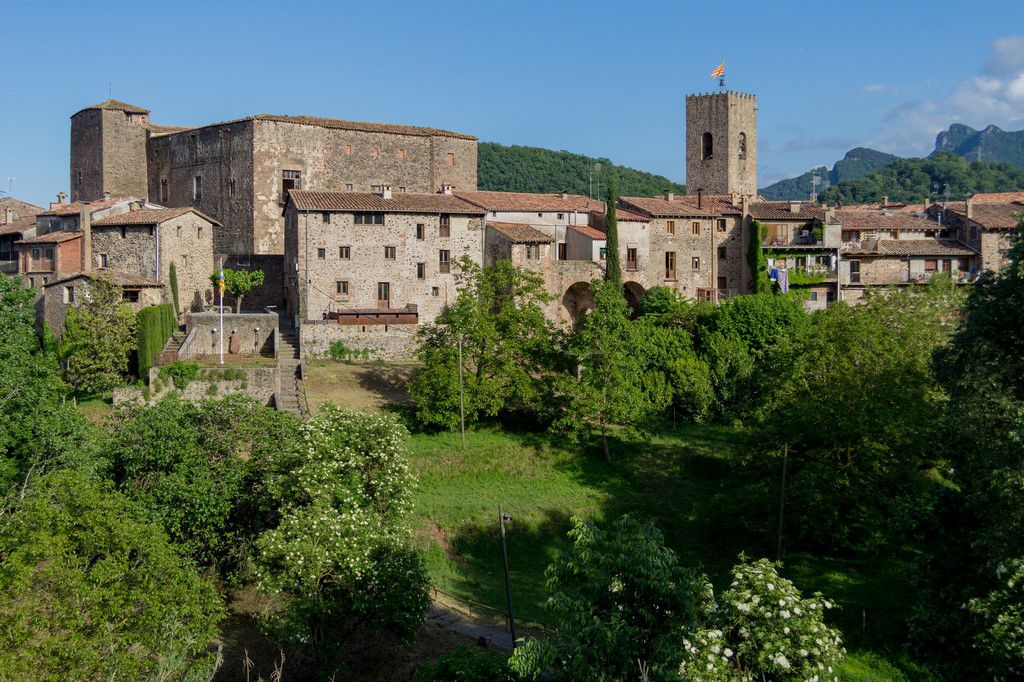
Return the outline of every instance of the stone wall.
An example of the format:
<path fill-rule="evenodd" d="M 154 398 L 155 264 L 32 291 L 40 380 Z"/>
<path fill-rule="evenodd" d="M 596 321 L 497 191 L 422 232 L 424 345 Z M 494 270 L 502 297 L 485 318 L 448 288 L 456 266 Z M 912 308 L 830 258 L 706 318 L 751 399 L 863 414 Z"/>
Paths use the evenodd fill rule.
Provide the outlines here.
<path fill-rule="evenodd" d="M 372 191 L 375 186 L 391 185 L 396 192 L 437 192 L 443 184 L 451 184 L 458 190 L 476 190 L 477 174 L 476 141 L 438 136 L 413 135 L 347 130 L 284 122 L 259 120 L 255 122 L 253 147 L 254 207 L 254 253 L 282 253 L 284 249 L 284 232 L 282 171 L 300 171 L 302 190 L 337 190 L 351 187 L 352 191 Z M 453 165 L 447 165 L 448 153 L 453 155 Z"/>
<path fill-rule="evenodd" d="M 89 109 L 78 112 L 71 118 L 70 135 L 70 177 L 71 201 L 87 201 L 101 198 L 103 193 L 102 118 L 102 111 L 97 109 Z"/>
<path fill-rule="evenodd" d="M 209 277 L 214 271 L 213 245 L 215 230 L 220 229 L 201 216 L 191 212 L 168 220 L 158 226 L 160 246 L 160 280 L 166 283 L 170 294 L 170 266 L 174 262 L 178 284 L 179 305 L 182 312 L 197 312 L 214 303 L 214 290 Z"/>
<path fill-rule="evenodd" d="M 40 298 L 41 306 L 37 307 L 37 314 L 50 328 L 59 339 L 62 333 L 68 309 L 82 300 L 87 293 L 91 281 L 86 277 L 78 277 L 45 287 Z M 138 291 L 138 301 L 128 302 L 123 303 L 136 312 L 142 308 L 163 303 L 163 291 L 159 288 L 144 288 Z"/>
<path fill-rule="evenodd" d="M 1008 253 L 1013 241 L 1015 231 L 1011 230 L 1003 231 L 986 231 L 981 231 L 980 238 L 981 269 L 997 272 L 1009 265 Z"/>
<path fill-rule="evenodd" d="M 757 191 L 757 157 L 756 96 L 734 92 L 719 93 L 688 95 L 686 99 L 686 181 L 688 194 L 696 194 L 699 188 L 708 194 L 727 194 L 734 191 L 746 195 L 754 195 Z M 712 153 L 710 158 L 702 160 L 702 135 L 709 132 L 712 137 Z M 740 134 L 746 137 L 746 158 L 740 156 Z"/>
<path fill-rule="evenodd" d="M 196 402 L 206 399 L 214 399 L 236 394 L 244 394 L 253 398 L 261 405 L 273 405 L 273 396 L 280 391 L 280 375 L 277 366 L 267 367 L 230 367 L 231 374 L 245 373 L 244 379 L 222 379 L 224 369 L 217 367 L 203 368 L 197 380 L 188 383 L 184 389 L 179 390 L 166 378 L 159 379 L 159 368 L 154 367 L 150 370 L 148 390 L 132 387 L 117 388 L 113 392 L 113 405 L 128 403 L 142 404 L 155 402 L 173 392 L 177 392 L 183 399 Z"/>
<path fill-rule="evenodd" d="M 145 198 L 147 193 L 147 143 L 148 131 L 144 124 L 148 121 L 148 116 L 116 110 L 103 110 L 102 115 L 102 140 L 103 192 L 107 192 L 114 197 L 136 197 Z"/>
<path fill-rule="evenodd" d="M 332 321 L 307 321 L 300 327 L 300 340 L 303 358 L 328 357 L 330 346 L 336 341 L 342 341 L 348 348 L 356 350 L 368 349 L 374 359 L 385 360 L 411 359 L 415 357 L 419 325 L 411 324 L 379 325 L 339 325 Z"/>
<path fill-rule="evenodd" d="M 263 286 L 257 287 L 243 298 L 243 311 L 265 312 L 267 308 L 273 306 L 275 310 L 284 311 L 287 305 L 285 290 L 284 254 L 230 255 L 224 254 L 224 268 L 235 270 L 262 270 L 265 278 Z M 233 295 L 225 294 L 225 304 L 233 308 L 235 303 Z M 220 254 L 214 258 L 214 272 L 219 263 Z"/>
<path fill-rule="evenodd" d="M 252 122 L 243 120 L 151 137 L 148 146 L 148 194 L 151 201 L 171 207 L 193 206 L 222 223 L 214 235 L 214 251 L 218 253 L 243 254 L 253 253 L 253 127 Z M 202 177 L 202 199 L 197 201 L 194 196 L 194 178 Z M 167 198 L 161 197 L 161 183 L 166 180 Z"/>
<path fill-rule="evenodd" d="M 278 327 L 279 318 L 276 314 L 260 313 L 248 313 L 236 314 L 230 313 L 224 315 L 224 354 L 229 355 L 229 343 L 232 332 L 237 331 L 239 339 L 239 355 L 245 356 L 264 355 L 274 355 L 274 335 Z M 213 357 L 219 355 L 220 343 L 220 314 L 212 312 L 190 314 L 186 324 L 187 332 L 195 331 L 192 352 L 195 357 Z"/>
<path fill-rule="evenodd" d="M 439 215 L 386 213 L 383 225 L 355 225 L 352 213 L 330 213 L 330 223 L 324 223 L 322 213 L 299 213 L 289 206 L 290 235 L 285 256 L 286 287 L 289 298 L 289 314 L 300 321 L 321 320 L 331 311 L 372 308 L 378 308 L 378 283 L 387 282 L 390 286 L 390 308 L 403 308 L 410 304 L 417 306 L 420 324 L 430 323 L 456 295 L 455 275 L 459 258 L 467 256 L 476 263 L 482 263 L 484 234 L 481 217 L 450 215 L 450 237 L 439 237 Z M 439 265 L 440 250 L 450 252 L 449 273 L 441 273 Z M 385 246 L 395 248 L 395 258 L 385 258 Z M 338 292 L 338 282 L 348 282 L 348 294 Z M 416 225 L 423 225 L 424 239 L 416 239 Z M 417 263 L 424 263 L 424 278 L 417 278 Z M 350 249 L 348 258 L 342 258 L 340 249 L 344 245 Z"/>

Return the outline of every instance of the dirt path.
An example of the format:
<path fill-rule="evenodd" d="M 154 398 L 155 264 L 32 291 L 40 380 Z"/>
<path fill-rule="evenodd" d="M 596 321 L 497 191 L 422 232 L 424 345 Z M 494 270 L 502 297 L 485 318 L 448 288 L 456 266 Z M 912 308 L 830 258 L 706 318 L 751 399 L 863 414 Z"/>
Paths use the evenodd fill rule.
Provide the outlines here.
<path fill-rule="evenodd" d="M 323 403 L 332 402 L 354 410 L 378 411 L 389 404 L 402 404 L 408 402 L 407 385 L 416 366 L 412 363 L 345 362 L 326 360 L 316 360 L 309 363 L 304 387 L 312 416 L 316 416 L 319 408 Z"/>

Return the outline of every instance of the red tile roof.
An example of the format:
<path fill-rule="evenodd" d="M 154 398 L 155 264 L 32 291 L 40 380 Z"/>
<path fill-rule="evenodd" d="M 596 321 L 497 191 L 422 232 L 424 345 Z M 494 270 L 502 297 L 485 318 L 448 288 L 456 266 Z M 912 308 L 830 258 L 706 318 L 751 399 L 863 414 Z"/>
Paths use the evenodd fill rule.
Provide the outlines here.
<path fill-rule="evenodd" d="M 294 190 L 289 193 L 289 200 L 301 211 L 381 212 L 402 213 L 439 213 L 473 215 L 483 215 L 486 211 L 453 195 L 422 193 L 394 193 L 390 199 L 386 199 L 381 195 L 376 193 Z"/>
<path fill-rule="evenodd" d="M 77 272 L 68 274 L 50 282 L 49 285 L 56 284 L 80 278 L 97 279 L 101 278 L 108 279 L 124 288 L 155 288 L 164 286 L 161 282 L 144 276 L 128 273 L 119 272 L 103 269 L 86 272 Z"/>
<path fill-rule="evenodd" d="M 75 114 L 90 110 L 108 110 L 123 111 L 127 113 L 138 114 L 150 114 L 149 110 L 144 108 L 111 99 L 109 99 L 98 104 L 86 107 Z"/>
<path fill-rule="evenodd" d="M 813 220 L 824 221 L 825 210 L 820 205 L 803 202 L 773 201 L 765 201 L 751 203 L 749 207 L 750 216 L 756 220 L 793 220 L 802 221 Z M 797 212 L 792 211 L 793 203 L 797 205 Z"/>
<path fill-rule="evenodd" d="M 1024 191 L 1017 191 L 1015 192 L 991 193 L 979 193 L 972 196 L 973 203 L 1011 203 L 1020 201 L 1024 201 Z"/>
<path fill-rule="evenodd" d="M 66 204 L 61 204 L 52 208 L 43 211 L 38 214 L 40 216 L 54 216 L 77 215 L 83 206 L 89 206 L 91 212 L 108 208 L 122 202 L 130 200 L 129 198 L 123 197 L 87 202 L 73 202 Z"/>
<path fill-rule="evenodd" d="M 724 215 L 738 215 L 742 213 L 741 208 L 733 205 L 731 195 L 704 195 L 699 198 L 694 195 L 673 195 L 671 200 L 664 197 L 620 197 L 620 203 L 627 211 L 640 214 L 646 214 L 653 217 L 708 217 Z"/>
<path fill-rule="evenodd" d="M 11 197 L 4 197 L 0 199 L 0 211 L 5 208 L 9 208 L 20 217 L 33 216 L 44 210 L 42 208 L 21 200 Z"/>
<path fill-rule="evenodd" d="M 181 207 L 177 208 L 143 209 L 109 216 L 93 222 L 93 226 L 154 225 L 192 212 L 215 225 L 221 225 L 216 220 L 191 207 Z"/>
<path fill-rule="evenodd" d="M 843 208 L 834 210 L 835 219 L 845 229 L 891 229 L 916 230 L 920 231 L 941 229 L 938 223 L 923 216 L 907 213 L 876 210 L 864 210 Z"/>
<path fill-rule="evenodd" d="M 78 231 L 54 231 L 48 233 L 26 238 L 15 243 L 18 244 L 44 244 L 61 243 L 81 238 L 82 233 Z"/>
<path fill-rule="evenodd" d="M 455 195 L 462 199 L 489 211 L 508 212 L 604 212 L 604 202 L 580 195 L 559 193 L 553 194 L 489 191 L 474 191 L 472 192 L 456 192 Z"/>
<path fill-rule="evenodd" d="M 885 256 L 907 257 L 912 256 L 938 256 L 943 257 L 976 255 L 975 251 L 956 240 L 930 239 L 922 239 L 918 240 L 872 240 L 870 245 L 865 242 L 859 249 L 844 251 L 844 255 Z"/>
<path fill-rule="evenodd" d="M 554 241 L 551 237 L 533 227 L 526 224 L 488 221 L 487 226 L 494 229 L 507 237 L 515 243 L 550 243 Z"/>
<path fill-rule="evenodd" d="M 616 206 L 616 217 L 618 221 L 641 222 L 649 222 L 652 217 L 644 215 Z"/>
<path fill-rule="evenodd" d="M 608 237 L 605 232 L 593 226 L 581 225 L 573 225 L 568 227 L 568 229 L 578 232 L 591 239 L 596 240 L 604 240 Z"/>
<path fill-rule="evenodd" d="M 36 225 L 36 217 L 30 216 L 19 217 L 10 223 L 5 225 L 0 225 L 0 235 L 20 234 L 35 227 Z"/>
<path fill-rule="evenodd" d="M 972 204 L 971 213 L 971 220 L 979 224 L 985 229 L 1016 229 L 1020 223 L 1024 208 L 1024 202 L 1019 203 L 992 203 Z M 947 208 L 947 212 L 966 217 L 966 205 L 961 208 Z"/>

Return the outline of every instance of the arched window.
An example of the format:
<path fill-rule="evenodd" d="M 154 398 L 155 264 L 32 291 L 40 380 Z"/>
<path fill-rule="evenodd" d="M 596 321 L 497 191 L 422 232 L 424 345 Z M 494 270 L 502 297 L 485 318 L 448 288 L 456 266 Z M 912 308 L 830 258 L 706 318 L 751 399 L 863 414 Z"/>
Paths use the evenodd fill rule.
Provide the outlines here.
<path fill-rule="evenodd" d="M 746 159 L 747 148 L 746 135 L 742 131 L 739 135 L 739 159 Z"/>
<path fill-rule="evenodd" d="M 701 156 L 702 160 L 706 160 L 712 158 L 713 150 L 713 142 L 712 135 L 710 132 L 706 132 L 702 135 L 701 150 Z"/>

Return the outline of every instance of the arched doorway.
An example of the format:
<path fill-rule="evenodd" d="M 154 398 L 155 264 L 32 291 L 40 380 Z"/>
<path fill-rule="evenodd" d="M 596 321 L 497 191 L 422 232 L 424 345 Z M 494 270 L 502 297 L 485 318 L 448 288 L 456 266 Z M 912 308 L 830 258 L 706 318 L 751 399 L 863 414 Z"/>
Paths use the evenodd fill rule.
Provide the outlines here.
<path fill-rule="evenodd" d="M 588 282 L 577 282 L 568 288 L 562 298 L 562 310 L 563 314 L 568 321 L 574 324 L 594 307 L 594 299 Z"/>
<path fill-rule="evenodd" d="M 645 293 L 643 286 L 636 282 L 630 281 L 624 283 L 624 296 L 627 302 L 634 314 L 638 313 L 640 307 L 640 303 Z"/>

